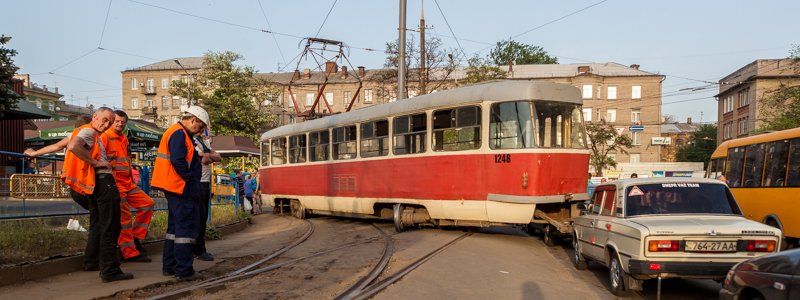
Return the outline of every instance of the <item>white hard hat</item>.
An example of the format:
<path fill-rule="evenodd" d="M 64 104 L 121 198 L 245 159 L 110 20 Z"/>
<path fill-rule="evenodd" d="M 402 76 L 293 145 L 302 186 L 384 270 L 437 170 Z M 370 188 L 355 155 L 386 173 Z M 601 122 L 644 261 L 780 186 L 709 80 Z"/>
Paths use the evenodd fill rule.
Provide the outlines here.
<path fill-rule="evenodd" d="M 199 106 L 195 105 L 185 108 L 184 112 L 192 115 L 196 117 L 202 121 L 205 125 L 209 127 L 211 126 L 210 119 L 209 115 L 206 110 Z"/>

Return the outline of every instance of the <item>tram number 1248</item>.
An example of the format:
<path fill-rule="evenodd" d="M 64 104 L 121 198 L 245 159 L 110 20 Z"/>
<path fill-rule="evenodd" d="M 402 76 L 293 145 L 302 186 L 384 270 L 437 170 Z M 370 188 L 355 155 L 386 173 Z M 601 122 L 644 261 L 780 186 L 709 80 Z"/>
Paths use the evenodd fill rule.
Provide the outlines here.
<path fill-rule="evenodd" d="M 511 155 L 509 154 L 498 154 L 494 155 L 494 162 L 497 163 L 510 163 L 511 161 Z"/>

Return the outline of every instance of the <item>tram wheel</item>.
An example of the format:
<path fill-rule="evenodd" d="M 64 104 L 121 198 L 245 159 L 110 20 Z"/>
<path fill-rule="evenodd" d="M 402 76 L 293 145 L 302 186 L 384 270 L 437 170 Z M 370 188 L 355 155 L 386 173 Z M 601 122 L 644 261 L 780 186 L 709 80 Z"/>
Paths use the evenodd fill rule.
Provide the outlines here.
<path fill-rule="evenodd" d="M 406 230 L 406 226 L 403 223 L 401 217 L 402 219 L 402 213 L 404 209 L 403 205 L 398 203 L 393 206 L 393 220 L 396 232 L 400 233 Z"/>
<path fill-rule="evenodd" d="M 557 230 L 554 226 L 550 225 L 545 225 L 543 231 L 544 229 L 543 236 L 543 241 L 546 246 L 551 247 L 556 246 L 557 244 L 555 237 Z"/>
<path fill-rule="evenodd" d="M 291 200 L 290 205 L 291 215 L 299 219 L 305 219 L 306 217 L 306 211 L 304 207 L 302 205 L 299 200 L 293 199 L 295 200 Z"/>

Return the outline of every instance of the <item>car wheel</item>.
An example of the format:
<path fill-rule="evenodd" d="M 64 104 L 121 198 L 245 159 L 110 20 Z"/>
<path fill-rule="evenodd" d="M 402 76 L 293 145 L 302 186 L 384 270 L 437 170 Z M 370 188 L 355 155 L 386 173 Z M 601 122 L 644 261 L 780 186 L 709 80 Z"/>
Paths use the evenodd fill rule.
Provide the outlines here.
<path fill-rule="evenodd" d="M 611 252 L 611 259 L 609 265 L 609 279 L 608 286 L 610 291 L 616 296 L 623 297 L 628 295 L 624 282 L 625 275 L 622 267 L 620 262 L 615 253 Z"/>
<path fill-rule="evenodd" d="M 555 235 L 557 231 L 554 226 L 550 225 L 545 225 L 543 231 L 544 229 L 543 236 L 543 241 L 545 245 L 549 247 L 553 247 L 557 245 L 555 238 Z"/>
<path fill-rule="evenodd" d="M 580 250 L 579 240 L 578 242 L 577 234 L 573 234 L 572 241 L 574 252 L 572 259 L 573 266 L 578 270 L 586 270 L 588 267 L 587 261 L 581 253 Z"/>

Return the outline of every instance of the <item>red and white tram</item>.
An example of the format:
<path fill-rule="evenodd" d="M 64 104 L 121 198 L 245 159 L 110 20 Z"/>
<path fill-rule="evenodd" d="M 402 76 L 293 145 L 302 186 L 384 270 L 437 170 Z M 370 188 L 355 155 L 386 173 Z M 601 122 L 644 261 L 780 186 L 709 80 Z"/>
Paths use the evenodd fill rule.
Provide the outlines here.
<path fill-rule="evenodd" d="M 471 226 L 542 223 L 555 225 L 548 228 L 562 229 L 559 222 L 577 214 L 576 201 L 587 199 L 586 190 L 589 158 L 582 115 L 580 91 L 572 85 L 529 81 L 499 81 L 443 91 L 295 124 L 285 125 L 266 132 L 261 137 L 262 156 L 259 180 L 263 199 L 274 205 L 277 211 L 290 212 L 299 218 L 308 213 L 393 219 L 398 230 L 419 224 Z"/>

